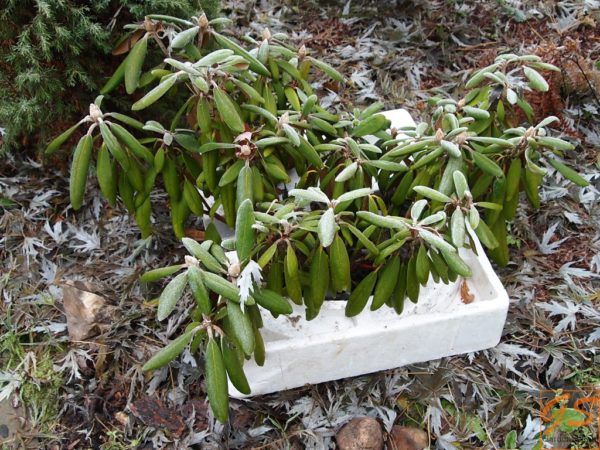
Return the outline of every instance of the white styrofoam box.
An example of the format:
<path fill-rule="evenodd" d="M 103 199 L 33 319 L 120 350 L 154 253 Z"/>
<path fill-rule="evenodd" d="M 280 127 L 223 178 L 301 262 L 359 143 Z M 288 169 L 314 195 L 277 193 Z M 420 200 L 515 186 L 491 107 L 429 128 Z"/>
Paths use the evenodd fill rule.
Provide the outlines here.
<path fill-rule="evenodd" d="M 394 109 L 396 110 L 383 111 L 379 112 L 391 121 L 391 127 L 399 129 L 403 127 L 416 126 L 415 122 L 408 111 L 404 109 Z M 378 139 L 373 136 L 365 136 L 364 139 L 368 142 L 372 144 L 376 143 Z"/>
<path fill-rule="evenodd" d="M 264 366 L 260 367 L 252 360 L 246 362 L 244 368 L 253 396 L 354 376 L 400 367 L 404 365 L 490 348 L 498 344 L 506 318 L 509 303 L 508 296 L 479 243 L 477 243 L 477 255 L 470 250 L 460 249 L 461 255 L 473 271 L 472 277 L 466 281 L 474 300 L 468 304 L 463 303 L 460 292 L 462 280 L 446 285 L 442 283 L 436 284 L 430 279 L 427 285 L 421 288 L 418 304 L 413 304 L 406 298 L 404 312 L 400 316 L 392 309 L 384 306 L 376 312 L 369 311 L 369 303 L 361 314 L 352 318 L 344 317 L 345 301 L 326 301 L 316 319 L 309 321 L 304 320 L 304 308 L 295 306 L 293 315 L 274 318 L 263 309 L 264 326 L 261 330 L 265 341 L 266 357 Z M 230 395 L 237 398 L 248 397 L 238 392 L 230 383 Z"/>

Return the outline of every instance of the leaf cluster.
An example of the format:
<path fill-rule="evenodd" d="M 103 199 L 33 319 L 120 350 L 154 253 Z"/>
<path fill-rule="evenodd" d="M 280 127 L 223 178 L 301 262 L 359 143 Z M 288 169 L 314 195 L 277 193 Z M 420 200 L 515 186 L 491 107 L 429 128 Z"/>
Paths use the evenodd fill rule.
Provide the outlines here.
<path fill-rule="evenodd" d="M 292 303 L 305 307 L 307 319 L 316 318 L 327 296 L 347 295 L 346 315 L 359 315 L 369 303 L 371 311 L 387 306 L 401 313 L 406 298 L 416 303 L 427 281 L 448 283 L 472 274 L 458 252 L 463 246 L 474 251 L 479 239 L 501 265 L 508 261 L 506 222 L 513 217 L 523 189 L 533 206 L 539 206 L 538 188 L 549 165 L 582 187 L 587 182 L 558 159 L 574 146 L 549 134 L 553 116 L 533 126 L 516 123 L 519 109 L 531 121 L 532 111 L 523 94 L 529 89 L 544 91 L 548 86 L 539 71 L 557 69 L 532 56 L 500 55 L 494 64 L 475 73 L 466 84 L 467 94 L 460 100 L 432 98 L 432 120 L 402 129 L 391 129 L 380 104 L 335 115 L 323 107 L 311 81 L 317 74 L 344 83 L 344 77 L 329 65 L 311 56 L 306 47 L 294 48 L 283 35 L 264 31 L 259 40 L 245 35 L 243 44 L 219 30 L 228 21 L 200 16 L 185 20 L 173 17 L 149 15 L 143 23 L 132 26 L 124 40 L 130 43 L 130 52 L 101 92 L 107 96 L 123 83 L 127 92 L 136 95 L 132 110 L 142 110 L 176 94 L 182 101 L 169 124 L 153 120 L 142 123 L 129 116 L 101 110 L 102 95 L 92 104 L 88 115 L 49 145 L 49 153 L 59 148 L 80 125 L 88 128 L 75 151 L 71 171 L 71 202 L 76 210 L 82 205 L 88 171 L 94 165 L 100 188 L 111 205 L 120 199 L 135 217 L 144 236 L 152 234 L 150 195 L 160 181 L 168 193 L 173 229 L 190 253 L 184 264 L 152 270 L 141 278 L 146 283 L 174 275 L 158 302 L 158 320 L 169 318 L 188 287 L 197 303 L 186 331 L 145 365 L 150 370 L 168 363 L 190 345 L 195 352 L 204 342 L 207 386 L 212 409 L 219 421 L 227 420 L 227 375 L 240 392 L 250 392 L 243 370 L 244 359 L 253 357 L 260 366 L 264 361 L 261 309 L 276 315 L 293 313 Z M 201 243 L 184 237 L 184 223 L 191 214 L 223 221 L 235 231 L 232 238 L 222 239 L 212 224 L 206 229 L 207 239 Z M 150 67 L 146 56 L 151 45 L 164 51 L 164 60 Z"/>

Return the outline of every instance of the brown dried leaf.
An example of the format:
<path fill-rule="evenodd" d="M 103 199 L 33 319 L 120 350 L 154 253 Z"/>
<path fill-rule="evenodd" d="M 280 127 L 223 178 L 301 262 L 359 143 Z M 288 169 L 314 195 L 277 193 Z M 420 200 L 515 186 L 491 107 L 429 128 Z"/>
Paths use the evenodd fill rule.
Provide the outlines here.
<path fill-rule="evenodd" d="M 113 322 L 115 307 L 108 305 L 105 298 L 93 292 L 96 289 L 90 284 L 78 281 L 67 281 L 63 286 L 63 303 L 66 317 L 69 336 L 71 341 L 81 341 L 98 333 L 102 326 Z"/>
<path fill-rule="evenodd" d="M 463 280 L 461 284 L 460 292 L 462 301 L 465 304 L 469 304 L 474 301 L 475 296 L 470 291 L 466 280 Z"/>
<path fill-rule="evenodd" d="M 121 41 L 112 51 L 111 53 L 116 56 L 119 55 L 124 54 L 130 51 L 133 46 L 142 38 L 146 31 L 139 29 L 141 30 L 137 30 L 126 38 Z"/>

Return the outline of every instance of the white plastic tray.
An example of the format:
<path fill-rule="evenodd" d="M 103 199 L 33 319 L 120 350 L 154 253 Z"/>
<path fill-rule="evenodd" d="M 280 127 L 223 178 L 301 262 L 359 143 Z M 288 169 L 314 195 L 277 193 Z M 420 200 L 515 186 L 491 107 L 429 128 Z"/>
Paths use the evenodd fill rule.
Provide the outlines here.
<path fill-rule="evenodd" d="M 467 250 L 461 250 L 461 255 L 470 266 L 474 275 L 466 281 L 474 299 L 470 304 L 463 303 L 460 293 L 461 278 L 450 284 L 436 284 L 431 280 L 420 292 L 419 303 L 413 304 L 406 298 L 404 311 L 400 316 L 386 306 L 373 313 L 367 308 L 355 318 L 348 318 L 344 316 L 345 301 L 326 301 L 318 317 L 309 322 L 304 319 L 304 308 L 296 306 L 291 317 L 280 316 L 276 319 L 263 309 L 264 326 L 261 330 L 265 341 L 266 359 L 264 366 L 258 367 L 253 360 L 245 362 L 244 368 L 253 396 L 389 369 L 448 356 L 490 348 L 498 344 L 506 318 L 509 301 L 507 294 L 478 242 L 478 256 Z M 230 396 L 237 398 L 248 397 L 238 392 L 230 383 Z"/>
<path fill-rule="evenodd" d="M 246 362 L 244 368 L 253 396 L 394 368 L 405 365 L 493 347 L 499 343 L 508 308 L 508 295 L 478 242 L 478 256 L 468 250 L 461 250 L 461 255 L 470 266 L 474 274 L 467 282 L 470 291 L 475 297 L 471 304 L 463 304 L 459 290 L 463 279 L 447 285 L 430 282 L 420 292 L 419 303 L 413 304 L 407 299 L 401 316 L 385 306 L 374 313 L 368 307 L 358 316 L 348 319 L 344 314 L 346 301 L 326 301 L 318 317 L 308 323 L 304 318 L 304 307 L 294 306 L 294 313 L 288 317 L 273 318 L 267 311 L 263 310 L 264 327 L 261 331 L 265 340 L 266 360 L 263 368 L 250 361 Z M 398 109 L 382 112 L 396 128 L 415 124 L 407 110 Z M 237 398 L 248 397 L 238 392 L 230 383 L 230 395 Z"/>

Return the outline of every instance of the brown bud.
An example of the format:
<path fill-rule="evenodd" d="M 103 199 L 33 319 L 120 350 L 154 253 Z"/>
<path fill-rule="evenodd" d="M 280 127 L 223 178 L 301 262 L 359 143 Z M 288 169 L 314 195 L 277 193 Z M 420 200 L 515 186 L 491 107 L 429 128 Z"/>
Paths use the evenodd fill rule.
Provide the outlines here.
<path fill-rule="evenodd" d="M 436 129 L 435 138 L 437 142 L 441 142 L 444 139 L 445 135 L 445 134 L 441 128 Z"/>
<path fill-rule="evenodd" d="M 298 53 L 298 57 L 299 59 L 303 59 L 306 55 L 306 47 L 307 46 L 303 45 L 299 48 Z"/>
<path fill-rule="evenodd" d="M 209 23 L 207 16 L 204 14 L 203 14 L 199 17 L 198 22 L 199 26 L 204 29 L 208 27 Z"/>

